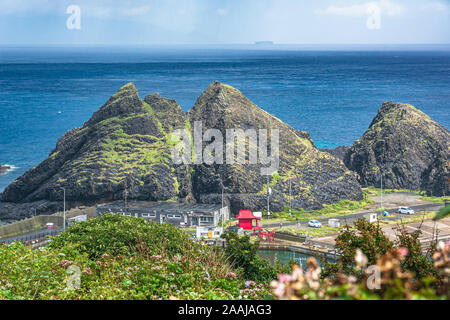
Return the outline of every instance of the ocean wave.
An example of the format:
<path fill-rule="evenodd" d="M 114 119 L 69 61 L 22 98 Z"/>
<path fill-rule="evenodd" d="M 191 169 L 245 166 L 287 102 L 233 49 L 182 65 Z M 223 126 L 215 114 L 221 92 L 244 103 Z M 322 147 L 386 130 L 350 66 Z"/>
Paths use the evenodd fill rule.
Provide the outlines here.
<path fill-rule="evenodd" d="M 6 174 L 7 173 L 15 170 L 19 168 L 13 165 L 7 164 L 1 164 L 2 168 L 3 167 L 9 168 L 2 174 Z"/>

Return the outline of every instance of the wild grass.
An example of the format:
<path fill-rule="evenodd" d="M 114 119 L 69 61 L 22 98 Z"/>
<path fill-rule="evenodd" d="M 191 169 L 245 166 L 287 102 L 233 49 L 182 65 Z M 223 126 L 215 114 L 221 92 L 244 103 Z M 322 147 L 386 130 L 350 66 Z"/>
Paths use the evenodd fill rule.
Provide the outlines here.
<path fill-rule="evenodd" d="M 291 217 L 289 214 L 289 208 L 285 207 L 283 211 L 279 213 L 272 213 L 272 215 L 275 219 L 266 220 L 262 223 L 269 223 L 287 221 L 303 221 L 313 219 L 319 219 L 332 218 L 338 216 L 344 216 L 356 213 L 365 209 L 369 209 L 371 205 L 374 201 L 365 197 L 365 199 L 360 201 L 344 200 L 334 204 L 326 205 L 320 210 L 302 210 L 304 209 L 297 210 L 293 209 Z"/>
<path fill-rule="evenodd" d="M 436 203 L 443 203 L 450 202 L 450 198 L 449 196 L 445 197 L 435 197 L 427 196 L 423 196 L 419 199 L 421 200 Z"/>
<path fill-rule="evenodd" d="M 343 227 L 337 228 L 331 227 L 327 225 L 325 225 L 321 227 L 323 228 L 288 228 L 290 227 L 274 228 L 275 232 L 283 232 L 295 235 L 305 235 L 315 237 L 319 237 L 337 234 L 341 232 L 343 229 Z"/>

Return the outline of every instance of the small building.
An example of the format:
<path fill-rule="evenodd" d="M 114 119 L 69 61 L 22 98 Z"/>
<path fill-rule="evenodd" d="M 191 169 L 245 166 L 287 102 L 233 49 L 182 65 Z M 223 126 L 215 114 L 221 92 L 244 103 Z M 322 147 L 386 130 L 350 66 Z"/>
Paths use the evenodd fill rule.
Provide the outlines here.
<path fill-rule="evenodd" d="M 253 212 L 253 215 L 256 217 L 262 218 L 262 212 Z"/>
<path fill-rule="evenodd" d="M 96 206 L 95 216 L 100 216 L 105 213 L 120 214 L 126 216 L 131 216 L 141 218 L 158 223 L 168 223 L 176 226 L 189 227 L 208 227 L 217 226 L 220 221 L 227 221 L 229 218 L 229 212 L 228 207 L 223 207 L 219 204 L 187 204 L 172 202 L 161 202 L 141 201 L 129 202 L 125 208 L 124 202 L 118 202 Z"/>
<path fill-rule="evenodd" d="M 261 219 L 261 218 L 254 215 L 253 214 L 251 210 L 240 210 L 238 216 L 237 214 L 237 218 L 239 221 L 239 228 L 241 228 L 244 230 L 253 230 L 254 227 L 258 227 L 258 223 Z M 257 221 L 255 226 L 253 226 L 253 220 Z"/>
<path fill-rule="evenodd" d="M 338 219 L 329 219 L 328 221 L 328 225 L 331 227 L 335 228 L 339 228 L 340 226 L 340 220 Z"/>
<path fill-rule="evenodd" d="M 371 223 L 377 222 L 378 221 L 378 217 L 377 213 L 371 213 L 364 215 L 364 218 Z"/>
<path fill-rule="evenodd" d="M 70 226 L 76 222 L 82 222 L 87 221 L 87 215 L 81 215 L 71 218 L 68 219 L 68 225 Z"/>
<path fill-rule="evenodd" d="M 220 227 L 197 227 L 196 230 L 196 238 L 199 239 L 220 239 L 221 236 L 223 232 L 223 229 Z"/>

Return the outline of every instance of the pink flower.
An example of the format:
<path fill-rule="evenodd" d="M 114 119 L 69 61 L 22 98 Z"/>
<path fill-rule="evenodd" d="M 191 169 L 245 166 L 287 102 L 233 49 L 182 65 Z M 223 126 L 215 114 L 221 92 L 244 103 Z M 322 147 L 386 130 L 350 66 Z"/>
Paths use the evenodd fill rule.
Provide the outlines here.
<path fill-rule="evenodd" d="M 399 252 L 401 257 L 404 258 L 408 255 L 408 249 L 406 248 L 399 248 Z"/>
<path fill-rule="evenodd" d="M 283 283 L 288 282 L 290 282 L 291 278 L 291 276 L 286 274 L 279 274 L 278 277 L 279 282 Z"/>

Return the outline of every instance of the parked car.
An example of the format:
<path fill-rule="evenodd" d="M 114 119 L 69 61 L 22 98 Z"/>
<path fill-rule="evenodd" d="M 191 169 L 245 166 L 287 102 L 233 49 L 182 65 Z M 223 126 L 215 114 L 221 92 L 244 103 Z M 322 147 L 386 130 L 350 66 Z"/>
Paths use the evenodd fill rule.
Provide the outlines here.
<path fill-rule="evenodd" d="M 401 214 L 405 214 L 412 215 L 414 214 L 414 210 L 408 207 L 401 207 L 398 209 L 398 213 Z"/>
<path fill-rule="evenodd" d="M 308 226 L 314 228 L 321 228 L 322 226 L 322 225 L 319 221 L 315 220 L 311 220 L 308 222 Z"/>

